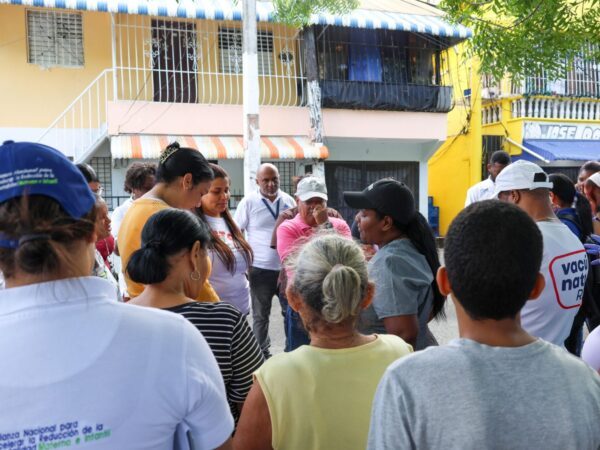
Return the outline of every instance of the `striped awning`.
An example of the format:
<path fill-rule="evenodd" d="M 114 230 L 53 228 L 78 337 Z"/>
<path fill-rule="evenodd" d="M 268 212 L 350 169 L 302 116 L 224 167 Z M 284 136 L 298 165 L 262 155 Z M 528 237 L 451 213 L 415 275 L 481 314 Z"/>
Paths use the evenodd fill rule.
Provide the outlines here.
<path fill-rule="evenodd" d="M 241 136 L 186 136 L 164 135 L 118 135 L 111 137 L 111 153 L 113 159 L 158 159 L 161 152 L 169 143 L 176 141 L 183 147 L 197 148 L 207 159 L 213 160 L 234 159 L 244 159 L 243 140 Z M 261 158 L 266 159 L 327 159 L 329 155 L 327 147 L 312 144 L 308 137 L 280 137 L 266 136 L 261 138 Z"/>
<path fill-rule="evenodd" d="M 236 6 L 231 0 L 164 0 L 149 1 L 145 0 L 0 0 L 0 4 L 7 4 L 42 7 L 153 16 L 215 20 L 242 21 L 242 0 L 238 1 Z M 461 25 L 454 25 L 445 20 L 442 14 L 413 14 L 366 9 L 357 9 L 346 15 L 316 14 L 311 17 L 311 23 L 315 24 L 370 29 L 382 29 L 397 30 L 452 38 L 456 40 L 463 40 L 472 36 L 471 30 Z M 257 19 L 262 22 L 274 22 L 273 4 L 261 1 L 257 3 Z M 424 7 L 423 12 L 429 12 Z"/>

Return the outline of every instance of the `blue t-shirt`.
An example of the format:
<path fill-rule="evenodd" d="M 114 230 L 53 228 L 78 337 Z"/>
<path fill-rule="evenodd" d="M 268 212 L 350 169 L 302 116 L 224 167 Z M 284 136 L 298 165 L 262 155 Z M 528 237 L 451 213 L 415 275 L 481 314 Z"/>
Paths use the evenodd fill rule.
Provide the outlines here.
<path fill-rule="evenodd" d="M 360 331 L 367 334 L 376 333 L 382 334 L 386 333 L 383 318 L 405 315 L 417 315 L 419 326 L 415 350 L 420 350 L 428 346 L 437 344 L 427 325 L 432 308 L 433 300 L 433 292 L 432 287 L 433 275 L 425 257 L 416 248 L 409 239 L 397 239 L 387 244 L 378 251 L 369 263 L 369 276 L 375 285 L 375 294 L 372 304 L 361 313 L 358 323 L 358 327 Z"/>

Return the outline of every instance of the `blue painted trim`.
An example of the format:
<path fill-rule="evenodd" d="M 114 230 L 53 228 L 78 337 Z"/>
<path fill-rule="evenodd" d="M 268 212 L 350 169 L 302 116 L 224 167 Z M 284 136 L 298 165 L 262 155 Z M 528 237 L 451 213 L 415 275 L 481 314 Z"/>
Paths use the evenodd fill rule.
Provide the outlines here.
<path fill-rule="evenodd" d="M 439 31 L 435 35 L 461 40 L 473 37 L 473 31 L 461 25 L 453 25 L 445 21 L 443 17 L 405 14 L 399 13 L 386 12 L 384 19 L 379 12 L 375 13 L 368 10 L 357 10 L 347 16 L 326 17 L 323 13 L 315 17 L 314 24 L 323 25 L 346 26 L 352 28 L 375 29 L 375 23 L 379 23 L 378 29 L 394 29 L 434 35 L 433 31 L 436 27 Z M 167 6 L 158 4 L 156 16 L 186 18 L 191 16 L 197 19 L 208 19 L 205 9 L 198 7 L 189 16 L 187 7 L 178 6 L 174 14 L 170 14 Z M 140 0 L 122 0 L 117 5 L 117 12 L 123 14 L 150 15 L 148 4 Z M 109 5 L 107 1 L 89 2 L 85 0 L 76 0 L 75 10 L 87 10 L 94 6 L 98 12 L 109 12 Z M 49 0 L 33 0 L 33 6 L 40 7 L 52 7 L 60 9 L 67 9 L 66 0 L 55 0 L 55 5 L 49 5 Z M 260 13 L 257 13 L 257 20 L 273 22 L 275 17 L 274 12 L 268 12 L 268 6 L 263 6 Z M 225 10 L 217 9 L 210 18 L 216 20 L 225 20 L 226 14 Z M 231 19 L 237 21 L 242 21 L 242 11 L 234 8 Z M 0 4 L 5 3 L 16 5 L 23 5 L 23 0 L 0 0 Z M 406 25 L 400 19 L 406 20 Z"/>

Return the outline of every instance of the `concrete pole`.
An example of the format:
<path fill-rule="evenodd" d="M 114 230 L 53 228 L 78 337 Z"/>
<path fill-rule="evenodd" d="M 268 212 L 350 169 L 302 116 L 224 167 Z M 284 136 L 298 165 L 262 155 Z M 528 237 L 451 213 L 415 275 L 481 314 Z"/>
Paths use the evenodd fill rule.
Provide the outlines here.
<path fill-rule="evenodd" d="M 244 196 L 254 192 L 256 188 L 256 175 L 261 162 L 260 148 L 259 107 L 258 63 L 257 50 L 257 33 L 256 0 L 243 0 L 243 114 L 244 170 Z"/>

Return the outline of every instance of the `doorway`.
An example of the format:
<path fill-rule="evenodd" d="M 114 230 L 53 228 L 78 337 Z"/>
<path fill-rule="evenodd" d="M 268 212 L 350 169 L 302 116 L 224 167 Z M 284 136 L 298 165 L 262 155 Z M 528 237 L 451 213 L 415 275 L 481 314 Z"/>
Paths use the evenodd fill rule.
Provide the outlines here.
<path fill-rule="evenodd" d="M 197 45 L 195 24 L 190 22 L 157 20 L 152 20 L 152 39 L 153 99 L 157 102 L 184 103 L 197 103 Z"/>

